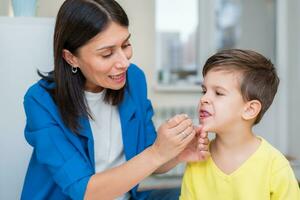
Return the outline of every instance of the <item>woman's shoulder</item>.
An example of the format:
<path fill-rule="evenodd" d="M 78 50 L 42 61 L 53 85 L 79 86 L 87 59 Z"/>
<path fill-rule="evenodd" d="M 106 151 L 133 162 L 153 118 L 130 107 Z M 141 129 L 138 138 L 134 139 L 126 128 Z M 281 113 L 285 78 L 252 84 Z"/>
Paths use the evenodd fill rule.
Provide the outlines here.
<path fill-rule="evenodd" d="M 41 79 L 35 83 L 28 88 L 25 94 L 24 98 L 38 98 L 45 97 L 46 94 L 46 97 L 50 97 L 48 90 L 52 89 L 54 87 L 54 83 L 49 82 L 43 79 Z"/>
<path fill-rule="evenodd" d="M 132 63 L 131 63 L 128 69 L 128 78 L 131 79 L 136 79 L 134 80 L 141 79 L 145 79 L 145 75 L 142 69 L 136 65 Z"/>
<path fill-rule="evenodd" d="M 131 92 L 138 91 L 146 91 L 147 89 L 146 78 L 144 73 L 143 70 L 136 65 L 131 63 L 128 69 L 127 76 L 127 87 Z"/>
<path fill-rule="evenodd" d="M 25 112 L 27 118 L 31 120 L 28 121 L 32 127 L 40 127 L 41 123 L 43 125 L 48 122 L 48 120 L 54 116 L 58 116 L 56 103 L 54 102 L 50 93 L 53 86 L 53 83 L 52 83 L 42 79 L 37 82 L 31 86 L 29 88 L 26 93 L 24 97 L 23 104 Z M 43 123 L 40 122 L 43 121 Z"/>

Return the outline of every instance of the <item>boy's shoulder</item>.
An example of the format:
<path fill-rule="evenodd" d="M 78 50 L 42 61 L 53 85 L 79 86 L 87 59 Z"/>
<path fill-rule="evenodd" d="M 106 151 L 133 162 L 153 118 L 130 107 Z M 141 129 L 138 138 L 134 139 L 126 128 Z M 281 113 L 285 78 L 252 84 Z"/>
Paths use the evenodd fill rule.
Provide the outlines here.
<path fill-rule="evenodd" d="M 263 138 L 259 136 L 258 138 L 261 140 L 261 144 L 254 154 L 247 159 L 249 160 L 248 164 L 256 166 L 258 165 L 262 166 L 262 168 L 266 167 L 272 171 L 273 172 L 275 172 L 286 167 L 290 168 L 290 166 L 289 162 L 283 154 L 266 140 Z M 214 168 L 214 163 L 211 157 L 206 160 L 207 161 L 195 162 L 189 162 L 187 165 L 187 169 L 191 172 L 201 171 L 202 170 L 200 169 L 204 169 L 203 171 L 207 171 L 205 169 L 209 168 Z"/>
<path fill-rule="evenodd" d="M 191 162 L 187 162 L 186 167 L 186 171 L 188 171 L 193 174 L 203 174 L 201 173 L 205 174 L 207 171 L 207 169 L 212 169 L 213 167 L 213 161 L 211 157 L 207 158 L 206 160 L 200 161 Z"/>
<path fill-rule="evenodd" d="M 284 167 L 289 166 L 289 162 L 283 154 L 271 144 L 268 141 L 261 137 L 258 138 L 260 138 L 262 142 L 261 144 L 262 152 L 263 152 L 262 156 L 266 158 L 263 158 L 269 161 L 271 165 L 273 170 L 279 170 L 279 169 Z"/>
<path fill-rule="evenodd" d="M 290 165 L 289 162 L 283 154 L 265 139 L 259 136 L 258 138 L 261 140 L 261 145 L 253 155 L 255 154 L 254 159 L 250 159 L 253 161 L 257 164 L 258 163 L 262 163 L 263 160 L 264 165 L 266 165 L 271 166 L 272 170 L 278 170 L 281 168 L 286 167 Z M 202 168 L 212 167 L 213 163 L 212 158 L 208 158 L 206 161 L 196 162 L 191 162 L 187 164 L 187 168 L 190 168 L 190 170 L 198 170 Z"/>

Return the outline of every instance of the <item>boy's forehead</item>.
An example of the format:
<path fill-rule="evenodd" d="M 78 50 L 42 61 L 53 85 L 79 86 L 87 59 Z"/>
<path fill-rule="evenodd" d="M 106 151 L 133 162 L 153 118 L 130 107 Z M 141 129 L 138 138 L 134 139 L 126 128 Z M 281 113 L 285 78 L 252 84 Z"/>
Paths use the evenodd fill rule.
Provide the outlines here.
<path fill-rule="evenodd" d="M 223 65 L 225 66 L 221 65 L 223 66 L 217 66 L 213 68 L 212 68 L 208 71 L 207 72 L 207 73 L 212 72 L 228 73 L 236 73 L 242 75 L 242 70 L 236 66 L 232 65 Z"/>
<path fill-rule="evenodd" d="M 240 84 L 240 82 L 242 77 L 242 73 L 235 70 L 211 70 L 204 76 L 204 80 L 202 84 L 203 86 L 212 85 L 220 86 L 229 85 L 234 86 L 232 85 L 239 86 Z"/>

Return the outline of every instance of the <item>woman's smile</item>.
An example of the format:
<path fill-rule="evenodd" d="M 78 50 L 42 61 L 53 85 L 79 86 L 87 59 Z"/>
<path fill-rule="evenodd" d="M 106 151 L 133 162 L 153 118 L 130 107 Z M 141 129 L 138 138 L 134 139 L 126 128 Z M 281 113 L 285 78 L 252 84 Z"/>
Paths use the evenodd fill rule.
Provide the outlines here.
<path fill-rule="evenodd" d="M 109 78 L 115 82 L 118 83 L 123 83 L 126 79 L 126 72 L 122 72 L 124 73 L 113 75 L 109 75 Z"/>

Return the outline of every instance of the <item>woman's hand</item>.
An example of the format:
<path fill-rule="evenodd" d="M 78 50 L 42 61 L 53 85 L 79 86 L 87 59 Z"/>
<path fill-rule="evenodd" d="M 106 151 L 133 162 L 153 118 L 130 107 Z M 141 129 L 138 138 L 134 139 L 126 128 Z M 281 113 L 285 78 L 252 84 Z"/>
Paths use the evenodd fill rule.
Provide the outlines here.
<path fill-rule="evenodd" d="M 210 156 L 209 147 L 209 141 L 207 132 L 204 129 L 203 131 L 203 127 L 201 125 L 198 127 L 194 127 L 196 132 L 196 136 L 193 139 L 187 146 L 177 157 L 177 159 L 181 162 L 186 162 L 201 161 L 205 160 Z"/>
<path fill-rule="evenodd" d="M 192 120 L 188 118 L 187 114 L 181 114 L 175 116 L 160 126 L 157 132 L 157 137 L 155 143 L 150 147 L 156 152 L 157 158 L 161 164 L 163 164 L 172 159 L 176 157 L 179 153 L 183 151 L 186 147 L 193 139 L 195 137 L 196 131 L 193 126 Z"/>

